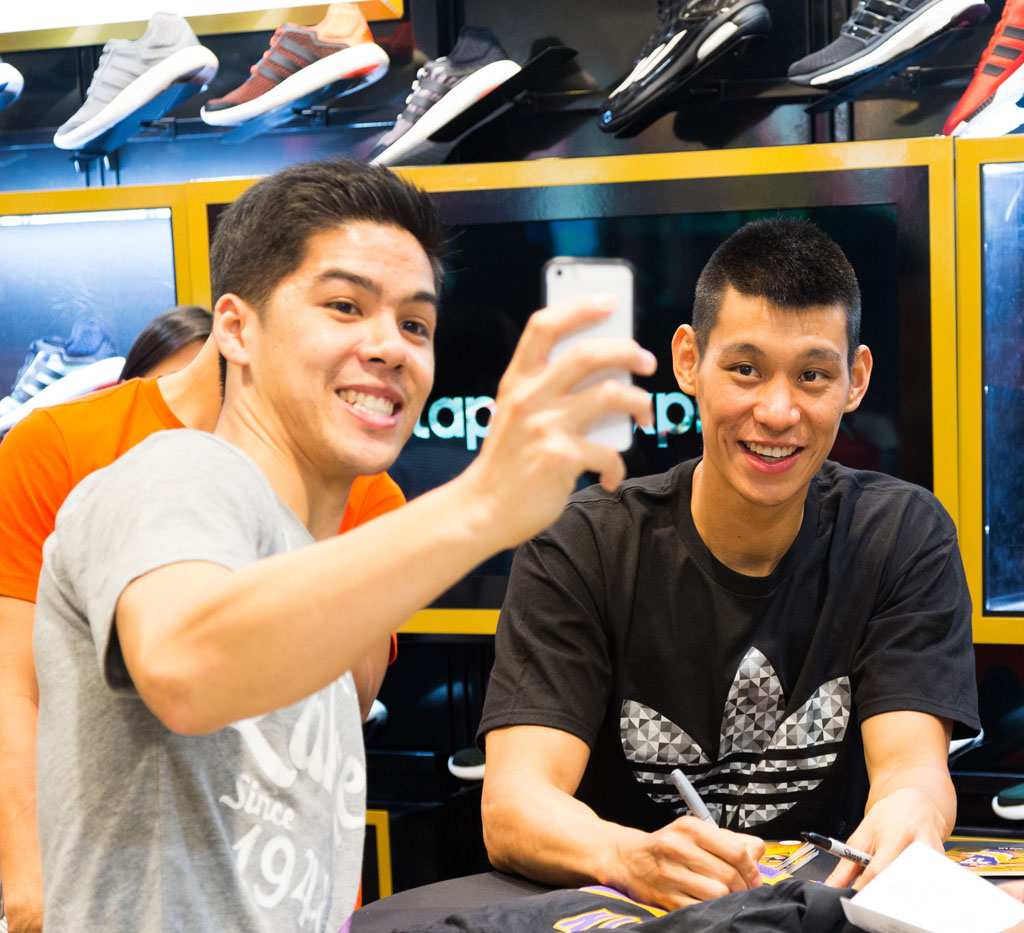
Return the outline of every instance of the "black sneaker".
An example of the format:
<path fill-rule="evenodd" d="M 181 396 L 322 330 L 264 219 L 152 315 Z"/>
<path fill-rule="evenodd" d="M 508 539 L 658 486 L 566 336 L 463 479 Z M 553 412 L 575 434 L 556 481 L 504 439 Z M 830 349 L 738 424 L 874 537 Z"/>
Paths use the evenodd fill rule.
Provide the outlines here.
<path fill-rule="evenodd" d="M 404 107 L 393 128 L 382 137 L 370 156 L 370 164 L 399 165 L 435 133 L 475 103 L 521 70 L 520 65 L 509 59 L 493 33 L 485 27 L 464 26 L 460 31 L 456 45 L 448 55 L 428 62 L 420 68 Z"/>
<path fill-rule="evenodd" d="M 658 0 L 659 25 L 644 46 L 630 73 L 608 96 L 601 109 L 598 122 L 601 129 L 607 132 L 617 132 L 688 81 L 709 64 L 747 39 L 767 33 L 771 24 L 770 15 L 762 0 Z"/>
<path fill-rule="evenodd" d="M 839 37 L 824 48 L 792 64 L 788 70 L 788 78 L 796 84 L 824 87 L 840 84 L 886 63 L 961 20 L 970 9 L 987 6 L 978 0 L 860 0 L 849 18 L 841 28 Z"/>
<path fill-rule="evenodd" d="M 1024 820 L 1024 782 L 1010 787 L 1000 792 L 992 801 L 992 809 L 1000 817 L 1010 820 Z"/>

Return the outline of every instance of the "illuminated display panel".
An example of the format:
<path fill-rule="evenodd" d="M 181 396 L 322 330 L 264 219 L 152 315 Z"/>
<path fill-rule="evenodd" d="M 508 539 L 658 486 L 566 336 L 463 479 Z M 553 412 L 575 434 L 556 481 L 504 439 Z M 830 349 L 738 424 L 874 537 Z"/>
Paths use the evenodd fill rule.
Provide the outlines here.
<path fill-rule="evenodd" d="M 0 51 L 15 51 L 100 44 L 111 38 L 136 38 L 141 35 L 153 9 L 128 0 L 93 0 L 89 3 L 66 0 L 37 4 L 6 3 L 0 25 Z M 313 23 L 322 17 L 328 4 L 270 6 L 246 0 L 169 0 L 158 7 L 161 11 L 179 14 L 187 18 L 198 35 L 275 29 L 286 21 Z M 404 0 L 355 0 L 369 21 L 400 18 L 403 14 Z"/>
<path fill-rule="evenodd" d="M 92 316 L 110 337 L 119 356 L 125 353 L 140 331 L 154 316 L 178 303 L 172 231 L 172 210 L 167 207 L 97 210 L 0 215 L 0 394 L 7 395 L 34 339 L 49 337 L 68 338 L 76 321 Z"/>
<path fill-rule="evenodd" d="M 855 266 L 863 294 L 862 340 L 871 347 L 876 361 L 871 388 L 859 412 L 845 419 L 833 457 L 855 467 L 883 470 L 930 488 L 932 484 L 931 312 L 928 167 L 906 167 L 756 176 L 435 192 L 435 197 L 450 231 L 444 289 L 437 341 L 437 378 L 415 433 L 390 472 L 410 498 L 452 478 L 471 461 L 486 434 L 488 406 L 527 317 L 541 304 L 541 266 L 554 255 L 622 256 L 637 267 L 636 337 L 659 357 L 659 374 L 641 383 L 653 394 L 658 421 L 652 434 L 636 431 L 633 447 L 625 456 L 630 476 L 660 472 L 700 452 L 699 415 L 693 401 L 679 393 L 671 371 L 669 340 L 678 324 L 688 322 L 696 278 L 710 254 L 734 230 L 749 220 L 779 212 L 813 220 L 836 240 Z M 434 608 L 495 609 L 501 605 L 511 554 L 491 558 L 438 601 Z M 206 212 L 211 231 L 223 206 L 211 203 Z"/>
<path fill-rule="evenodd" d="M 982 319 L 983 439 L 983 521 L 984 561 L 983 574 L 984 610 L 988 615 L 1019 616 L 1024 610 L 1024 475 L 1020 468 L 1019 445 L 1024 433 L 1024 280 L 1020 259 L 1024 245 L 1024 163 L 982 165 L 983 268 Z"/>

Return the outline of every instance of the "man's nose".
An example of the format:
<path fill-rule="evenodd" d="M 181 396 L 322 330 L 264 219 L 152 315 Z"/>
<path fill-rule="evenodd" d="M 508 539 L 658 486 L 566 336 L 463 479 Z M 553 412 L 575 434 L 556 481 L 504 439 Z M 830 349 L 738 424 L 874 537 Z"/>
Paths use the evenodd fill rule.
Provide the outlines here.
<path fill-rule="evenodd" d="M 366 333 L 361 345 L 361 355 L 364 360 L 380 362 L 389 367 L 399 367 L 407 361 L 408 353 L 408 346 L 396 318 L 392 314 L 383 313 L 373 315 L 365 320 Z"/>
<path fill-rule="evenodd" d="M 791 428 L 799 419 L 799 413 L 795 400 L 793 388 L 787 379 L 781 376 L 767 381 L 759 390 L 754 412 L 755 419 L 771 431 L 778 432 Z"/>

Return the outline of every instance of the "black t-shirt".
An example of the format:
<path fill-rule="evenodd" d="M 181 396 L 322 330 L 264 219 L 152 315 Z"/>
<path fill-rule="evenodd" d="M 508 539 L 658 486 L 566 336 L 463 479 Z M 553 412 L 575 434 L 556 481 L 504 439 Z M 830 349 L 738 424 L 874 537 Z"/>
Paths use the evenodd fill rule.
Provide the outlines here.
<path fill-rule="evenodd" d="M 767 578 L 733 572 L 714 557 L 698 535 L 689 509 L 694 460 L 659 475 L 628 481 L 612 494 L 596 486 L 575 495 L 555 524 L 517 551 L 496 637 L 496 658 L 479 732 L 516 724 L 543 725 L 574 733 L 592 750 L 577 796 L 605 819 L 652 831 L 687 811 L 667 776 L 675 766 L 684 770 L 722 826 L 779 839 L 809 830 L 845 837 L 862 819 L 868 788 L 859 723 L 872 715 L 897 710 L 919 711 L 954 720 L 956 734 L 973 734 L 979 727 L 971 629 L 971 605 L 952 520 L 930 492 L 884 474 L 854 471 L 826 461 L 809 486 L 801 529 L 786 555 Z"/>

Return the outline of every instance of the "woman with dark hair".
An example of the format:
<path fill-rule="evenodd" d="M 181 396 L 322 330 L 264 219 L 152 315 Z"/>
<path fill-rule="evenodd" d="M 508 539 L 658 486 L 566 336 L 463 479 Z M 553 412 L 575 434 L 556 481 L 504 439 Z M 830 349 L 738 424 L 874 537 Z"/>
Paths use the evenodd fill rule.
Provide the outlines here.
<path fill-rule="evenodd" d="M 142 330 L 127 353 L 119 381 L 124 381 L 137 377 L 153 377 L 165 375 L 180 370 L 194 358 L 211 332 L 212 316 L 205 308 L 193 305 L 180 305 L 158 315 Z"/>

